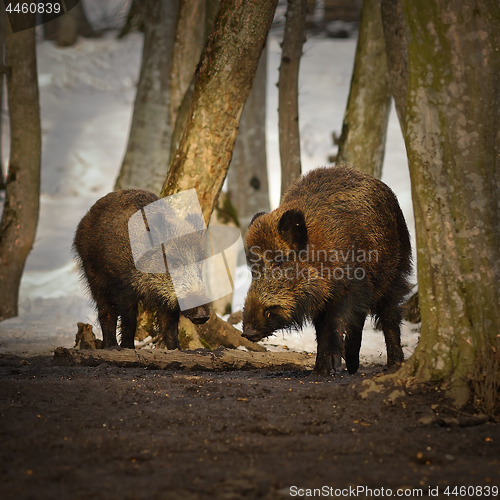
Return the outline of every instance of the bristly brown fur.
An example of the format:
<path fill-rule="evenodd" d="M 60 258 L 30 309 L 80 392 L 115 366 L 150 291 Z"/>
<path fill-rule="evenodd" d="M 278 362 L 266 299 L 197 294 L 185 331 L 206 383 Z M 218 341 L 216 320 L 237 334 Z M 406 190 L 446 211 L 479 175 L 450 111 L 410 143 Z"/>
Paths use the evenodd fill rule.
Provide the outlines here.
<path fill-rule="evenodd" d="M 253 341 L 268 336 L 278 329 L 302 326 L 306 320 L 312 320 L 316 327 L 318 350 L 315 373 L 326 374 L 341 355 L 345 358 L 349 372 L 358 371 L 362 328 L 367 315 L 371 313 L 384 332 L 387 348 L 389 365 L 403 362 L 403 355 L 400 343 L 401 302 L 409 290 L 408 278 L 411 273 L 411 250 L 408 230 L 395 195 L 388 186 L 373 177 L 346 166 L 319 168 L 306 175 L 287 191 L 278 209 L 268 214 L 260 214 L 253 219 L 246 237 L 247 259 L 254 276 L 245 304 L 243 316 L 244 334 Z"/>

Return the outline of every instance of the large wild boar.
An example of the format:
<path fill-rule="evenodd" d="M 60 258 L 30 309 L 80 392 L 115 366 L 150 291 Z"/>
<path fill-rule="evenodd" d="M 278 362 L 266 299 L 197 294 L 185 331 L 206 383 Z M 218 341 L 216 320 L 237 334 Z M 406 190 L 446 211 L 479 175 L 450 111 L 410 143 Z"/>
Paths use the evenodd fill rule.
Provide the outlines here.
<path fill-rule="evenodd" d="M 116 331 L 118 317 L 121 324 L 121 347 L 134 348 L 134 338 L 137 324 L 138 302 L 142 302 L 145 309 L 155 313 L 160 332 L 168 349 L 178 348 L 179 294 L 197 304 L 206 304 L 183 311 L 182 314 L 195 323 L 205 323 L 209 318 L 210 309 L 205 296 L 205 290 L 201 272 L 194 263 L 204 260 L 204 242 L 200 235 L 203 222 L 190 214 L 182 221 L 174 213 L 164 209 L 152 213 L 149 220 L 144 219 L 143 234 L 154 235 L 155 228 L 161 228 L 164 232 L 169 230 L 176 234 L 185 234 L 185 238 L 175 238 L 168 246 L 168 259 L 165 254 L 165 244 L 159 250 L 162 262 L 165 255 L 163 272 L 144 272 L 138 269 L 132 254 L 131 240 L 144 238 L 142 234 L 129 234 L 131 216 L 159 199 L 155 194 L 142 190 L 128 189 L 109 194 L 97 201 L 82 219 L 77 228 L 73 246 L 97 309 L 103 336 L 103 347 L 110 347 L 117 344 Z M 169 271 L 181 267 L 189 270 L 183 273 L 183 280 L 175 291 Z M 143 267 L 154 266 L 155 250 L 143 255 L 141 262 Z M 162 238 L 169 235 L 162 234 L 157 237 Z M 141 213 L 145 219 L 144 209 Z"/>
<path fill-rule="evenodd" d="M 245 303 L 243 314 L 243 336 L 253 341 L 257 341 L 281 329 L 301 328 L 306 321 L 312 321 L 316 329 L 317 355 L 314 374 L 326 375 L 340 363 L 340 356 L 344 357 L 349 374 L 358 370 L 363 325 L 368 314 L 374 315 L 377 326 L 383 330 L 387 349 L 387 362 L 389 366 L 401 363 L 404 359 L 400 341 L 401 302 L 409 290 L 408 278 L 411 272 L 411 250 L 408 230 L 396 197 L 387 185 L 371 176 L 345 166 L 319 168 L 306 175 L 286 192 L 279 208 L 272 212 L 256 214 L 251 222 L 246 239 L 247 261 L 254 276 Z"/>

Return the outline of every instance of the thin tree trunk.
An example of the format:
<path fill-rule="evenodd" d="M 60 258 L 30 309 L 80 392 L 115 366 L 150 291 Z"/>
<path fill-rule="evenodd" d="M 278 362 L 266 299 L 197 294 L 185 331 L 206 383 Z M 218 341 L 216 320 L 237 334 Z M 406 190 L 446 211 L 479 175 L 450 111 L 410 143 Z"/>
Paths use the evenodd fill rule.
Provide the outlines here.
<path fill-rule="evenodd" d="M 270 211 L 268 187 L 266 144 L 266 96 L 267 74 L 267 47 L 262 53 L 252 88 L 244 108 L 240 122 L 239 134 L 236 140 L 233 157 L 228 173 L 228 191 L 231 203 L 236 211 L 241 231 L 245 233 L 254 214 L 260 211 Z"/>
<path fill-rule="evenodd" d="M 196 187 L 206 222 L 208 222 L 226 176 L 238 130 L 241 113 L 251 87 L 277 4 L 277 0 L 258 0 L 251 2 L 244 0 L 222 0 L 212 33 L 205 47 L 196 76 L 194 92 L 188 122 L 179 147 L 164 183 L 161 195 L 166 196 L 191 188 Z"/>
<path fill-rule="evenodd" d="M 8 70 L 7 85 L 11 135 L 11 147 L 4 208 L 0 228 L 0 320 L 18 315 L 18 292 L 25 261 L 33 245 L 38 218 L 39 206 L 41 138 L 36 61 L 35 29 L 31 28 L 15 34 L 10 33 L 5 42 L 5 62 Z"/>
<path fill-rule="evenodd" d="M 55 13 L 50 14 L 44 13 L 44 38 L 48 40 L 56 40 L 58 46 L 63 47 L 74 45 L 80 35 L 86 38 L 96 38 L 102 35 L 94 31 L 86 15 L 82 2 L 73 0 L 66 0 L 66 13 L 58 17 Z M 46 1 L 45 4 L 51 3 Z"/>
<path fill-rule="evenodd" d="M 391 99 L 384 39 L 380 8 L 381 0 L 364 0 L 361 15 L 359 34 L 349 97 L 344 118 L 337 157 L 337 161 L 350 164 L 362 171 L 378 178 L 382 176 L 382 171 Z"/>
<path fill-rule="evenodd" d="M 389 75 L 389 84 L 392 96 L 393 96 L 400 125 L 403 131 L 405 125 L 406 105 L 408 82 L 408 54 L 406 30 L 404 17 L 402 0 L 381 0 L 381 6 L 382 22 L 385 45 L 387 64 Z"/>
<path fill-rule="evenodd" d="M 168 165 L 171 165 L 178 148 L 188 122 L 194 89 L 195 79 L 193 70 L 192 79 L 185 91 L 181 102 L 177 110 L 174 129 L 172 135 Z M 203 30 L 201 29 L 190 35 L 197 38 L 202 48 L 202 50 L 213 28 L 214 23 L 220 4 L 220 0 L 205 0 L 205 14 Z M 193 39 L 192 43 L 197 43 Z"/>
<path fill-rule="evenodd" d="M 145 32 L 142 63 L 129 138 L 123 163 L 115 185 L 115 190 L 130 188 L 140 188 L 159 193 L 166 174 L 172 134 L 172 125 L 170 121 L 170 75 L 175 36 L 175 31 L 178 9 L 178 0 L 148 0 L 145 5 L 146 13 Z"/>
<path fill-rule="evenodd" d="M 5 190 L 5 167 L 3 163 L 3 111 L 4 89 L 4 78 L 6 71 L 4 57 L 4 50 L 6 34 L 6 16 L 4 6 L 0 4 L 0 190 Z"/>
<path fill-rule="evenodd" d="M 176 31 L 175 43 L 172 58 L 172 66 L 170 80 L 171 91 L 170 108 L 170 123 L 175 124 L 178 112 L 185 94 L 193 78 L 195 70 L 200 58 L 205 42 L 204 29 L 204 25 L 206 6 L 206 0 L 181 0 L 180 5 Z"/>
<path fill-rule="evenodd" d="M 404 18 L 407 29 L 408 66 L 409 70 L 404 133 L 410 168 L 418 250 L 419 299 L 422 319 L 421 338 L 416 351 L 397 376 L 419 382 L 443 382 L 458 405 L 468 400 L 470 382 L 490 386 L 493 397 L 498 402 L 500 382 L 499 330 L 500 316 L 500 75 L 500 9 L 496 0 L 477 0 L 472 7 L 458 0 L 437 0 L 424 5 L 418 0 L 404 0 Z"/>
<path fill-rule="evenodd" d="M 144 0 L 132 0 L 132 1 L 125 23 L 118 36 L 118 38 L 122 38 L 129 33 L 135 31 L 144 32 L 144 18 L 145 14 L 144 5 Z"/>
<path fill-rule="evenodd" d="M 301 173 L 298 89 L 299 67 L 302 54 L 302 47 L 305 40 L 305 24 L 307 12 L 307 0 L 288 0 L 288 4 L 282 50 L 281 64 L 279 71 L 279 104 L 278 108 L 279 130 L 279 145 L 281 164 L 281 193 L 282 197 L 288 187 L 300 178 Z"/>

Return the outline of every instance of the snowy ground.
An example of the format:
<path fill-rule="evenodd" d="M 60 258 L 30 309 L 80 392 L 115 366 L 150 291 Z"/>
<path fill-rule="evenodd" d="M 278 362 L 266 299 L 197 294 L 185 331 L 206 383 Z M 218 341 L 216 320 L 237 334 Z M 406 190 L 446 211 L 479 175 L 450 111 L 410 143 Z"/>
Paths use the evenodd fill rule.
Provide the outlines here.
<path fill-rule="evenodd" d="M 115 34 L 108 33 L 104 38 L 96 40 L 80 40 L 75 47 L 59 49 L 49 42 L 39 42 L 38 47 L 38 64 L 43 138 L 41 212 L 34 247 L 27 261 L 21 286 L 19 316 L 0 323 L 0 352 L 30 354 L 49 353 L 57 346 L 73 347 L 77 321 L 92 323 L 96 332 L 100 333 L 95 314 L 79 280 L 70 250 L 73 234 L 77 224 L 86 211 L 96 200 L 112 190 L 124 153 L 135 93 L 142 48 L 142 35 L 134 33 L 119 41 L 115 39 Z M 336 151 L 331 138 L 332 131 L 340 131 L 349 87 L 356 42 L 352 40 L 333 40 L 319 36 L 310 39 L 305 46 L 301 67 L 300 88 L 300 121 L 303 171 L 327 164 L 327 157 Z M 396 116 L 393 112 L 390 121 L 383 180 L 396 192 L 412 234 L 414 234 L 410 187 L 405 150 Z M 272 35 L 269 42 L 267 144 L 272 207 L 277 207 L 280 192 L 277 114 L 277 83 L 280 52 L 278 40 Z M 269 338 L 265 345 L 279 349 L 316 351 L 313 329 L 306 328 L 304 332 Z M 362 361 L 385 362 L 385 350 L 382 333 L 374 331 L 367 320 L 361 353 Z M 413 351 L 418 337 L 409 324 L 403 326 L 403 342 L 406 356 Z M 234 299 L 234 305 L 242 304 L 245 291 L 239 290 Z"/>

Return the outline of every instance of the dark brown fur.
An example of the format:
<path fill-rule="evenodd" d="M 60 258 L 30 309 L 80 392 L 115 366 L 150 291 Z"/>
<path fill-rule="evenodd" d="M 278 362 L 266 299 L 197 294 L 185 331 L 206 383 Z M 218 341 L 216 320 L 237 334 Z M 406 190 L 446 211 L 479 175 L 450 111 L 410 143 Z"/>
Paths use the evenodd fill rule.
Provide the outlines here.
<path fill-rule="evenodd" d="M 118 316 L 121 321 L 121 347 L 134 348 L 134 339 L 137 323 L 138 302 L 142 302 L 145 309 L 155 313 L 161 334 L 168 349 L 179 348 L 178 333 L 178 324 L 180 312 L 176 294 L 169 273 L 147 273 L 139 271 L 135 266 L 130 245 L 128 223 L 131 216 L 140 209 L 159 199 L 155 194 L 141 190 L 128 189 L 109 194 L 97 201 L 82 219 L 77 228 L 73 246 L 97 309 L 103 335 L 103 347 L 110 347 L 117 344 L 116 331 Z M 209 305 L 203 305 L 181 313 L 195 323 L 202 323 L 208 320 L 210 311 Z M 186 284 L 186 294 L 193 293 L 203 294 L 202 285 L 195 273 Z M 183 260 L 189 253 L 197 250 L 196 242 L 175 251 L 175 256 L 181 266 Z M 196 231 L 188 221 L 183 221 L 190 226 L 190 231 Z"/>
<path fill-rule="evenodd" d="M 367 314 L 373 314 L 379 327 L 383 328 L 387 349 L 388 365 L 400 364 L 404 359 L 400 341 L 401 310 L 399 305 L 409 289 L 408 278 L 411 272 L 411 250 L 408 230 L 395 195 L 385 184 L 373 177 L 344 166 L 320 168 L 309 173 L 287 191 L 278 209 L 268 214 L 257 214 L 251 222 L 246 239 L 247 259 L 254 276 L 245 304 L 243 315 L 244 336 L 255 341 L 268 336 L 279 329 L 301 328 L 308 319 L 315 324 L 318 347 L 314 373 L 325 375 L 344 357 L 349 372 L 354 374 L 358 370 L 362 330 Z"/>

